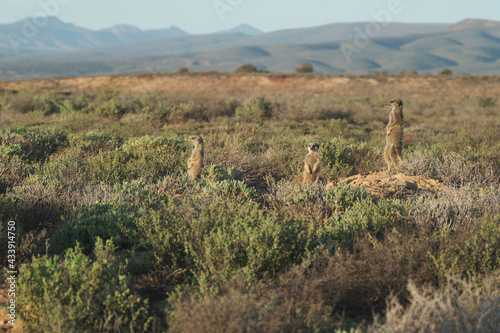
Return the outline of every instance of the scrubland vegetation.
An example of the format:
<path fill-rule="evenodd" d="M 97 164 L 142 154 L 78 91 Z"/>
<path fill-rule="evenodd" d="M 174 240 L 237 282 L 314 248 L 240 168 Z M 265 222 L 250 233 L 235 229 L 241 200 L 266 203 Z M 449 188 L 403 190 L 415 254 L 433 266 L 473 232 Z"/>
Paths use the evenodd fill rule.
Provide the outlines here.
<path fill-rule="evenodd" d="M 6 221 L 15 220 L 18 226 L 19 312 L 28 331 L 202 332 L 243 331 L 319 332 L 366 331 L 401 332 L 489 332 L 500 326 L 500 113 L 496 96 L 470 94 L 454 100 L 442 90 L 416 99 L 405 98 L 404 173 L 442 180 L 451 190 L 435 195 L 418 193 L 384 198 L 374 197 L 362 188 L 340 184 L 327 188 L 325 183 L 350 175 L 384 170 L 382 154 L 388 110 L 383 104 L 394 95 L 368 95 L 362 90 L 356 98 L 321 94 L 235 94 L 232 98 L 207 94 L 157 92 L 132 93 L 115 90 L 54 91 L 38 90 L 28 86 L 24 90 L 0 92 L 0 202 L 1 234 L 0 265 L 6 266 Z M 318 141 L 323 164 L 322 180 L 316 188 L 290 185 L 301 171 L 308 141 Z M 194 133 L 202 136 L 205 143 L 205 164 L 200 181 L 191 182 L 186 175 L 186 165 L 192 146 L 185 140 Z"/>

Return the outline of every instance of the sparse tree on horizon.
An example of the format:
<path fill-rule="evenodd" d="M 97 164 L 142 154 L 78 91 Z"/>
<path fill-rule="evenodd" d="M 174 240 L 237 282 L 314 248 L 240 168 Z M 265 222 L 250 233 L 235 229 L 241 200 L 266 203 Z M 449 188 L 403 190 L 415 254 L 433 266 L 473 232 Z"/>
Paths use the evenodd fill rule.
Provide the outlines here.
<path fill-rule="evenodd" d="M 258 72 L 258 69 L 255 65 L 251 64 L 245 64 L 236 68 L 234 72 L 239 74 L 246 73 L 254 73 Z"/>
<path fill-rule="evenodd" d="M 313 73 L 314 69 L 312 65 L 311 64 L 306 62 L 303 62 L 295 69 L 295 73 Z"/>
<path fill-rule="evenodd" d="M 439 72 L 439 75 L 451 75 L 453 74 L 452 70 L 449 69 L 449 68 L 445 68 Z"/>

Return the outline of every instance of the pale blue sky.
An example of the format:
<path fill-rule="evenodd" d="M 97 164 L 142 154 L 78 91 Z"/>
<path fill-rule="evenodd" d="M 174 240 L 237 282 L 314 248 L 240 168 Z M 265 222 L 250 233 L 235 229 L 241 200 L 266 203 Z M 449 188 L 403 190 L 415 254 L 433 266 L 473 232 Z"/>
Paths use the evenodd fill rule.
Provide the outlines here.
<path fill-rule="evenodd" d="M 242 23 L 246 23 L 267 32 L 281 29 L 316 26 L 330 23 L 374 20 L 373 13 L 387 10 L 391 5 L 398 9 L 397 13 L 391 15 L 391 21 L 397 22 L 426 23 L 430 22 L 441 23 L 454 23 L 466 18 L 479 18 L 500 21 L 500 0 L 345 0 L 341 1 L 331 0 L 257 0 L 143 0 L 139 1 L 123 0 L 0 0 L 0 23 L 9 23 L 45 12 L 58 16 L 61 20 L 91 29 L 96 30 L 123 23 L 131 24 L 143 29 L 162 28 L 174 25 L 190 33 L 208 33 L 231 28 Z M 214 4 L 219 4 L 217 11 Z"/>

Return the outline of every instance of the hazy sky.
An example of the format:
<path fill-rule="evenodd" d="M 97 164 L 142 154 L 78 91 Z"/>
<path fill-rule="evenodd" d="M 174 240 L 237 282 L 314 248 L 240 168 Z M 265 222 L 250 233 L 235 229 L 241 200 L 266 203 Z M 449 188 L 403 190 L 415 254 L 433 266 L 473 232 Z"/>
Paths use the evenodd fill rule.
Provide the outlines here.
<path fill-rule="evenodd" d="M 70 22 L 83 27 L 96 30 L 124 23 L 131 24 L 143 29 L 162 28 L 174 25 L 190 33 L 209 33 L 234 27 L 242 23 L 247 23 L 266 32 L 283 29 L 314 26 L 339 22 L 352 22 L 374 20 L 373 13 L 380 13 L 391 8 L 398 8 L 390 16 L 390 20 L 396 22 L 421 22 L 454 23 L 466 18 L 478 18 L 500 21 L 500 0 L 316 0 L 305 1 L 301 0 L 143 0 L 139 1 L 123 0 L 0 0 L 0 23 L 9 23 L 45 12 L 66 22 Z"/>

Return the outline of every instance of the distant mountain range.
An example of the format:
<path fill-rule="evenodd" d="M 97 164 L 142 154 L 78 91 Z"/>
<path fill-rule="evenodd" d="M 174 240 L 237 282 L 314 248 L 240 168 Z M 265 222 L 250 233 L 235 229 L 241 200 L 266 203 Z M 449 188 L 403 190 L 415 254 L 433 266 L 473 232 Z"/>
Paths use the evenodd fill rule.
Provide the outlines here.
<path fill-rule="evenodd" d="M 291 72 L 302 62 L 309 62 L 314 66 L 315 72 L 344 72 L 365 73 L 373 71 L 386 71 L 394 73 L 413 70 L 423 73 L 433 73 L 446 67 L 457 73 L 466 72 L 474 74 L 500 74 L 500 22 L 469 19 L 453 24 L 414 24 L 392 23 L 384 25 L 375 22 L 339 23 L 309 28 L 291 29 L 265 33 L 253 27 L 243 24 L 233 29 L 202 35 L 192 35 L 176 27 L 154 30 L 142 30 L 130 25 L 119 25 L 106 29 L 94 31 L 63 22 L 52 16 L 43 27 L 29 30 L 31 18 L 11 24 L 0 25 L 0 79 L 4 80 L 59 76 L 119 74 L 159 71 L 173 71 L 180 67 L 187 67 L 193 71 L 205 71 L 210 70 L 231 71 L 241 64 L 251 63 L 264 70 L 272 71 Z"/>
<path fill-rule="evenodd" d="M 26 53 L 35 54 L 44 52 L 71 51 L 83 50 L 124 44 L 148 40 L 187 35 L 186 32 L 176 27 L 154 30 L 147 30 L 143 31 L 131 25 L 119 25 L 106 29 L 95 31 L 76 26 L 70 23 L 65 23 L 55 17 L 48 17 L 46 22 L 40 21 L 31 17 L 11 24 L 0 24 L 0 50 L 4 50 L 0 56 L 9 58 L 17 55 Z"/>
<path fill-rule="evenodd" d="M 220 31 L 217 33 L 238 33 L 249 36 L 253 36 L 258 35 L 263 33 L 262 31 L 258 29 L 247 24 L 240 24 L 240 25 L 232 29 Z"/>

